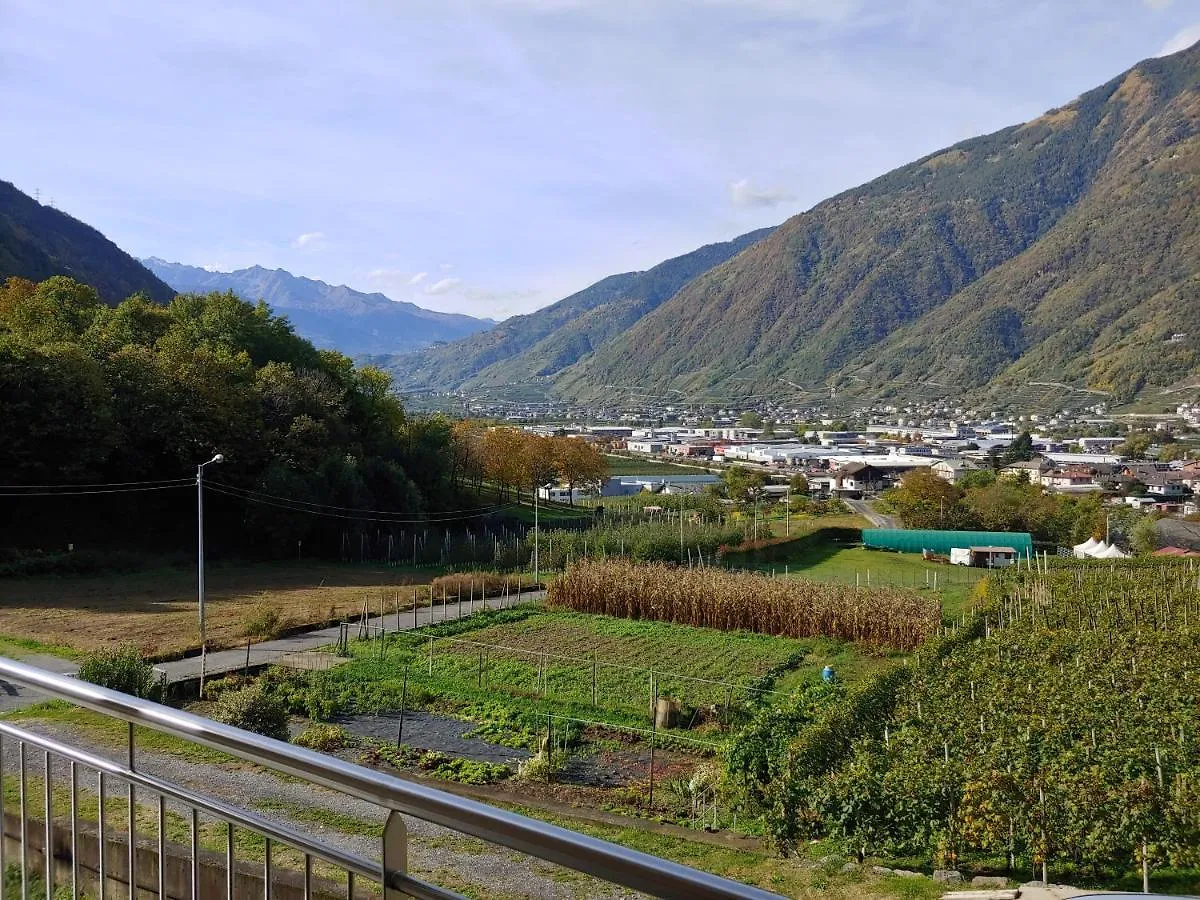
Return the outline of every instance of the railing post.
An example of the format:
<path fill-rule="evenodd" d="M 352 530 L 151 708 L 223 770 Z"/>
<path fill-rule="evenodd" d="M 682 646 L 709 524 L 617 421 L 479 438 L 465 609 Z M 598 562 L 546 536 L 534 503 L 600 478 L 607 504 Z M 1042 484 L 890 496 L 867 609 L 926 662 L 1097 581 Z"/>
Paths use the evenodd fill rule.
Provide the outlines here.
<path fill-rule="evenodd" d="M 383 834 L 382 847 L 382 879 L 384 900 L 399 900 L 406 895 L 400 889 L 393 887 L 392 880 L 395 874 L 407 874 L 407 829 L 399 812 L 391 811 L 388 817 Z"/>

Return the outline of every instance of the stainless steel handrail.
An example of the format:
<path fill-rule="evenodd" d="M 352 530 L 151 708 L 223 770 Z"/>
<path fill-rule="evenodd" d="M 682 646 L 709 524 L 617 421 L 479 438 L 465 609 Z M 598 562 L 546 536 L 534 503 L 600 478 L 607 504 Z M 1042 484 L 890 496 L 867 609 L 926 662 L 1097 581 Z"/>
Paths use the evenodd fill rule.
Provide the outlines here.
<path fill-rule="evenodd" d="M 280 741 L 1 657 L 0 675 L 105 715 L 166 733 L 381 806 L 611 882 L 656 896 L 672 898 L 748 898 L 752 900 L 779 898 L 776 894 L 426 786 L 401 779 Z"/>

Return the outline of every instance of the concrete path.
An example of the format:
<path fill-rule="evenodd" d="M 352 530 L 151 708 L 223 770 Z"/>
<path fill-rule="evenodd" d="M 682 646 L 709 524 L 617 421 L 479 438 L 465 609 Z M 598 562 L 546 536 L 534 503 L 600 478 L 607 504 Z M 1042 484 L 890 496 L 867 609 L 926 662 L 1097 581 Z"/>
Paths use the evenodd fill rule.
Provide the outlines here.
<path fill-rule="evenodd" d="M 545 591 L 527 591 L 519 595 L 462 601 L 452 600 L 445 605 L 437 602 L 434 606 L 367 618 L 367 628 L 373 633 L 382 628 L 389 633 L 408 631 L 431 624 L 463 618 L 483 610 L 512 607 L 521 603 L 540 602 L 545 598 Z M 277 663 L 289 655 L 315 650 L 337 643 L 342 626 L 335 626 L 296 634 L 251 645 L 248 666 L 254 668 Z M 208 653 L 205 665 L 205 678 L 241 670 L 247 666 L 247 650 L 243 647 Z M 185 682 L 200 679 L 201 660 L 198 655 L 156 664 L 155 668 L 164 674 L 168 683 Z M 361 625 L 356 621 L 349 624 L 349 636 L 351 640 L 358 638 Z"/>
<path fill-rule="evenodd" d="M 51 698 L 42 692 L 21 684 L 0 679 L 0 713 L 23 708 Z M 54 673 L 75 675 L 79 668 L 77 663 L 47 654 L 31 654 L 19 656 L 19 661 Z"/>
<path fill-rule="evenodd" d="M 868 519 L 872 526 L 878 528 L 897 529 L 902 527 L 896 518 L 877 512 L 871 505 L 869 501 L 851 499 L 847 498 L 843 500 L 850 509 Z"/>

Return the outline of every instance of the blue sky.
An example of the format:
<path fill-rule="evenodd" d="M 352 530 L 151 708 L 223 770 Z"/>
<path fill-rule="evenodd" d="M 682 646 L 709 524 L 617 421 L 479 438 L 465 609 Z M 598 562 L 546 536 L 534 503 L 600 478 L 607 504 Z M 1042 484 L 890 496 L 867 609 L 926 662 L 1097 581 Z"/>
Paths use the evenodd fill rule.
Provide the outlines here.
<path fill-rule="evenodd" d="M 0 109 L 7 128 L 0 177 L 97 227 L 132 254 L 228 269 L 259 263 L 443 309 L 501 318 L 543 305 L 614 272 L 643 268 L 706 243 L 779 222 L 840 191 L 957 140 L 1034 117 L 1146 58 L 1200 40 L 1200 0 L 374 0 L 176 3 L 159 0 L 0 0 Z"/>

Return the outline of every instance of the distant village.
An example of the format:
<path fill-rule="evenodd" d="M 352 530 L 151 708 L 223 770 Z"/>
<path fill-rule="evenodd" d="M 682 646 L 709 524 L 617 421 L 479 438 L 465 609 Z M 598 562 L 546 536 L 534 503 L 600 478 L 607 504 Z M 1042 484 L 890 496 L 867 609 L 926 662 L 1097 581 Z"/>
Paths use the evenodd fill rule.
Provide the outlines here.
<path fill-rule="evenodd" d="M 921 467 L 951 483 L 961 483 L 972 471 L 989 470 L 1001 478 L 1023 479 L 1056 494 L 1097 494 L 1110 504 L 1123 505 L 1181 520 L 1200 515 L 1200 406 L 1184 405 L 1171 414 L 1139 417 L 1109 417 L 1100 408 L 1085 415 L 1031 416 L 1013 420 L 921 417 L 918 410 L 880 409 L 856 412 L 852 418 L 864 423 L 853 426 L 827 416 L 814 422 L 771 420 L 756 412 L 717 411 L 708 417 L 680 416 L 678 422 L 637 425 L 629 421 L 602 425 L 522 423 L 526 429 L 548 434 L 571 434 L 602 445 L 609 452 L 659 464 L 666 462 L 694 468 L 692 473 L 614 476 L 595 488 L 544 487 L 543 499 L 569 501 L 639 492 L 696 493 L 718 480 L 721 468 L 737 464 L 772 476 L 766 494 L 783 494 L 800 474 L 812 497 L 869 498 L 896 484 L 905 474 Z M 1010 450 L 1020 440 L 1019 459 Z"/>

